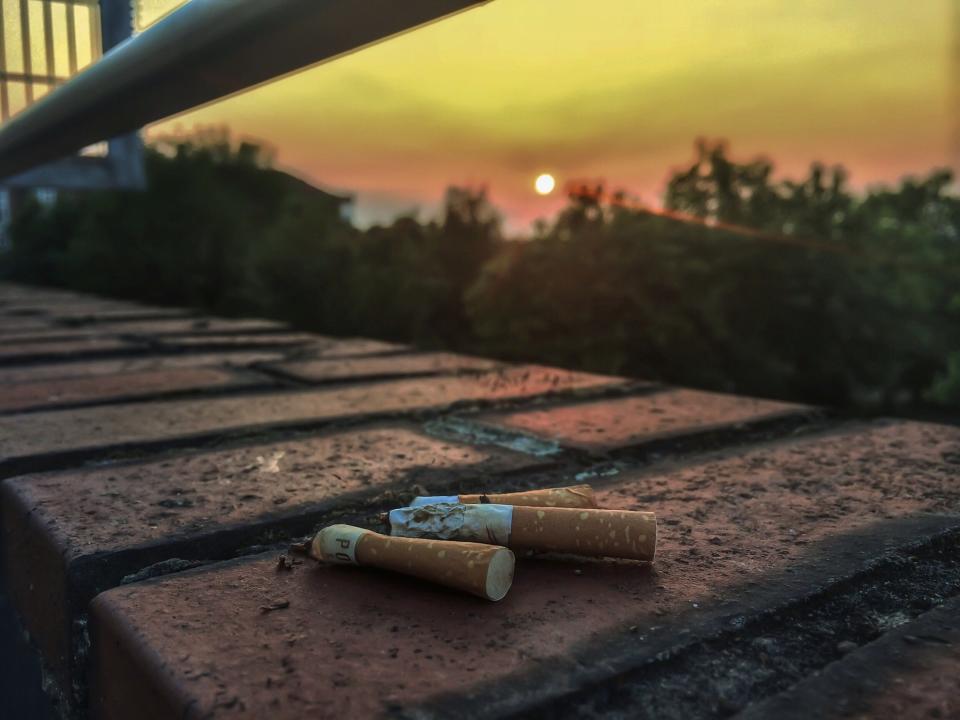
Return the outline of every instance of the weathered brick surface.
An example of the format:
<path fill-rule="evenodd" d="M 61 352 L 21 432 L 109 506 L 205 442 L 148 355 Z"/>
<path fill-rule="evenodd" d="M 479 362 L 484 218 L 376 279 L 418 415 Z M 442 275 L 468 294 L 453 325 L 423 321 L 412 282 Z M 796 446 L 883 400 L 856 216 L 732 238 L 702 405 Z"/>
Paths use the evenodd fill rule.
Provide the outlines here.
<path fill-rule="evenodd" d="M 20 411 L 75 404 L 92 404 L 135 399 L 191 391 L 195 392 L 233 387 L 237 388 L 247 385 L 270 385 L 267 379 L 214 368 L 181 368 L 175 369 L 149 370 L 94 376 L 85 376 L 61 379 L 45 379 L 32 382 L 23 382 L 3 387 L 0 391 L 0 412 Z"/>
<path fill-rule="evenodd" d="M 43 319 L 32 317 L 3 317 L 0 323 L 0 343 L 4 343 L 16 341 L 14 338 L 24 335 L 31 335 L 36 334 L 49 333 L 61 330 L 60 328 Z"/>
<path fill-rule="evenodd" d="M 491 414 L 478 418 L 479 423 L 518 431 L 544 439 L 557 441 L 566 446 L 599 451 L 611 450 L 648 441 L 764 421 L 812 411 L 809 407 L 786 403 L 689 390 L 669 390 L 645 395 L 547 408 Z"/>
<path fill-rule="evenodd" d="M 124 334 L 149 337 L 181 334 L 190 335 L 195 334 L 199 335 L 233 333 L 267 333 L 285 330 L 286 326 L 279 322 L 260 319 L 228 319 L 209 317 L 133 321 L 125 322 L 115 322 L 99 325 L 95 324 L 83 326 L 93 328 L 100 332 L 108 332 L 112 334 Z"/>
<path fill-rule="evenodd" d="M 325 382 L 370 377 L 392 377 L 456 373 L 464 371 L 490 370 L 499 366 L 495 361 L 447 353 L 416 353 L 403 355 L 376 355 L 364 357 L 332 357 L 271 364 L 269 368 L 284 375 L 307 382 Z M 343 352 L 342 346 L 338 351 Z"/>
<path fill-rule="evenodd" d="M 139 443 L 152 443 L 271 425 L 293 425 L 375 414 L 438 408 L 460 401 L 520 398 L 567 390 L 603 387 L 618 382 L 613 378 L 528 366 L 474 376 L 404 380 L 322 390 L 263 393 L 254 396 L 171 401 L 35 413 L 0 417 L 0 456 L 7 464 L 33 456 Z"/>
<path fill-rule="evenodd" d="M 271 339 L 280 344 L 290 344 L 292 336 L 281 324 L 267 320 L 225 320 L 214 318 L 184 318 L 153 320 L 148 319 L 127 322 L 56 324 L 56 321 L 44 322 L 31 318 L 28 322 L 21 322 L 10 327 L 6 322 L 0 323 L 0 341 L 7 345 L 61 341 L 65 342 L 104 339 L 123 339 L 146 340 L 174 336 L 189 338 L 198 343 L 204 341 L 208 344 L 225 344 L 230 334 L 237 334 L 237 343 L 269 343 Z M 250 340 L 250 334 L 263 335 L 258 340 Z"/>
<path fill-rule="evenodd" d="M 411 351 L 411 347 L 401 344 L 363 338 L 330 338 L 333 342 L 316 346 L 302 355 L 306 358 L 320 358 L 357 357 L 369 355 L 392 354 Z"/>
<path fill-rule="evenodd" d="M 11 316 L 37 316 L 57 322 L 73 323 L 78 322 L 109 322 L 116 319 L 171 317 L 182 317 L 192 314 L 184 309 L 151 307 L 128 302 L 106 299 L 98 299 L 87 296 L 57 296 L 51 297 L 35 296 L 11 300 L 0 306 L 0 314 Z"/>
<path fill-rule="evenodd" d="M 5 492 L 18 494 L 21 505 L 52 522 L 66 542 L 61 549 L 69 557 L 120 549 L 206 533 L 267 518 L 294 516 L 333 500 L 352 498 L 351 494 L 376 495 L 388 487 L 407 490 L 413 483 L 430 490 L 451 487 L 455 479 L 483 482 L 483 476 L 541 464 L 537 459 L 499 448 L 477 447 L 431 438 L 406 425 L 389 425 L 372 428 L 354 428 L 296 440 L 196 453 L 186 453 L 150 462 L 22 476 L 5 481 Z"/>
<path fill-rule="evenodd" d="M 143 306 L 130 303 L 112 303 L 78 304 L 72 304 L 68 307 L 54 306 L 44 309 L 52 317 L 62 323 L 95 323 L 106 327 L 109 323 L 120 322 L 131 322 L 151 319 L 158 320 L 188 317 L 196 313 L 184 309 Z"/>
<path fill-rule="evenodd" d="M 780 720 L 803 720 L 807 718 L 840 719 L 894 718 L 901 720 L 947 719 L 960 717 L 960 598 L 954 598 L 914 621 L 901 625 L 825 668 L 822 673 L 803 681 L 793 688 L 750 709 L 741 716 L 745 720 L 776 718 Z"/>
<path fill-rule="evenodd" d="M 286 332 L 283 325 L 267 320 L 220 320 L 213 318 L 180 318 L 169 320 L 141 320 L 133 322 L 59 324 L 41 323 L 25 324 L 21 329 L 0 334 L 0 342 L 6 345 L 16 345 L 40 343 L 125 340 L 144 341 L 163 339 L 168 340 L 162 345 L 176 347 L 191 347 L 197 345 L 288 345 L 318 341 L 317 336 Z M 1 323 L 0 328 L 1 332 L 6 323 Z"/>
<path fill-rule="evenodd" d="M 326 342 L 324 337 L 308 333 L 276 333 L 232 334 L 213 332 L 199 335 L 195 334 L 175 334 L 159 336 L 158 341 L 162 347 L 191 349 L 202 348 L 216 348 L 236 346 L 248 347 L 263 346 L 292 347 Z"/>
<path fill-rule="evenodd" d="M 182 454 L 154 462 L 16 477 L 3 483 L 0 498 L 3 509 L 3 547 L 9 587 L 32 635 L 63 676 L 69 667 L 71 613 L 77 614 L 96 591 L 118 584 L 123 576 L 168 558 L 199 560 L 230 556 L 239 548 L 308 532 L 323 515 L 372 504 L 385 492 L 412 494 L 411 486 L 445 490 L 537 464 L 537 460 L 504 450 L 439 441 L 402 426 L 350 430 L 306 439 L 203 453 Z"/>
<path fill-rule="evenodd" d="M 89 361 L 57 362 L 0 367 L 0 385 L 10 383 L 36 382 L 49 379 L 82 378 L 115 374 L 134 373 L 182 368 L 222 367 L 227 368 L 239 368 L 248 367 L 257 363 L 275 361 L 282 358 L 282 350 L 266 350 L 155 355 L 113 358 Z"/>
<path fill-rule="evenodd" d="M 86 327 L 44 326 L 38 329 L 30 329 L 19 332 L 0 335 L 0 343 L 14 345 L 57 342 L 71 342 L 101 339 L 114 339 L 114 336 L 93 330 Z"/>
<path fill-rule="evenodd" d="M 282 331 L 269 321 L 194 318 L 182 311 L 0 283 L 0 423 L 0 504 L 4 582 L 59 692 L 82 699 L 84 673 L 89 672 L 96 715 L 107 717 L 481 716 L 715 718 L 746 711 L 744 717 L 953 716 L 956 712 L 956 599 L 929 610 L 960 591 L 960 429 L 903 422 L 845 423 L 800 406 L 647 385 L 591 376 L 539 368 L 490 369 L 492 363 L 378 341 Z M 420 492 L 511 489 L 575 481 L 593 481 L 603 505 L 655 510 L 660 518 L 660 551 L 655 565 L 554 557 L 520 560 L 515 586 L 503 603 L 491 604 L 387 573 L 300 564 L 278 571 L 275 554 L 258 551 L 336 519 L 370 525 L 376 512 Z M 151 401 L 37 411 L 43 403 L 109 404 L 141 392 Z M 237 378 L 284 384 L 283 391 L 233 386 Z M 186 400 L 157 397 L 201 388 L 228 390 Z M 542 457 L 504 449 L 570 448 Z M 539 396 L 574 389 L 588 390 L 543 402 Z"/>
<path fill-rule="evenodd" d="M 21 322 L 18 330 L 16 324 L 0 336 L 3 342 L 11 344 L 58 340 L 80 340 L 94 338 L 122 338 L 128 335 L 138 340 L 169 336 L 206 337 L 213 341 L 223 342 L 224 335 L 237 334 L 245 338 L 250 334 L 264 334 L 264 341 L 273 333 L 284 341 L 289 342 L 291 333 L 283 332 L 286 326 L 273 321 L 253 319 L 184 318 L 127 321 L 102 323 L 95 322 L 59 323 L 55 320 L 40 322 L 31 317 L 30 322 Z M 9 326 L 3 322 L 0 331 Z"/>
<path fill-rule="evenodd" d="M 525 560 L 518 567 L 514 588 L 502 603 L 491 604 L 382 572 L 303 565 L 290 572 L 276 571 L 273 557 L 242 560 L 106 592 L 94 602 L 97 675 L 96 706 L 100 717 L 122 717 L 149 698 L 159 716 L 216 717 L 374 716 L 397 709 L 414 716 L 492 716 L 515 711 L 655 660 L 659 654 L 735 628 L 749 628 L 758 613 L 835 586 L 839 577 L 860 577 L 892 548 L 908 546 L 944 529 L 960 529 L 960 489 L 955 482 L 960 454 L 960 429 L 909 423 L 883 423 L 727 454 L 673 469 L 623 473 L 598 492 L 603 506 L 655 509 L 661 521 L 660 549 L 654 566 L 615 561 Z M 672 690 L 658 697 L 682 709 L 683 696 Z M 551 712 L 572 716 L 588 705 L 562 705 Z M 263 614 L 260 607 L 287 601 L 290 607 Z"/>
<path fill-rule="evenodd" d="M 108 337 L 86 337 L 71 340 L 57 341 L 42 341 L 14 343 L 0 342 L 0 363 L 7 364 L 18 362 L 25 362 L 48 359 L 67 358 L 87 354 L 94 354 L 134 352 L 143 348 L 141 344 Z"/>

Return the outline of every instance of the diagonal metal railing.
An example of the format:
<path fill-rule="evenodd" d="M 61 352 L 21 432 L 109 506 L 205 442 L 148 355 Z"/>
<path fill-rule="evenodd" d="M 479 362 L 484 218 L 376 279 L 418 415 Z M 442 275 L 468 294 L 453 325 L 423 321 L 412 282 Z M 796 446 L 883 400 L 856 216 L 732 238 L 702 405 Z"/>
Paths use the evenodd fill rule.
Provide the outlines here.
<path fill-rule="evenodd" d="M 0 127 L 0 179 L 70 154 L 82 148 L 335 57 L 490 0 L 192 0 L 136 36 L 126 40 Z"/>

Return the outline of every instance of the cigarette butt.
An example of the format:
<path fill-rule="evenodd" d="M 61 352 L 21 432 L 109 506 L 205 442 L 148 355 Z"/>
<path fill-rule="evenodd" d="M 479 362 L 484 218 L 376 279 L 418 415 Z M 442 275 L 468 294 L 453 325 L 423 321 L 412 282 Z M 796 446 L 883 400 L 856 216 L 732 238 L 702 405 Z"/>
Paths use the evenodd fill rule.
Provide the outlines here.
<path fill-rule="evenodd" d="M 509 547 L 513 547 L 545 551 L 563 552 L 596 557 L 614 557 L 653 561 L 656 549 L 657 527 L 655 514 L 651 512 L 591 509 L 516 507 L 514 510 Z"/>
<path fill-rule="evenodd" d="M 432 496 L 415 498 L 411 504 L 412 507 L 441 503 L 482 504 L 487 503 L 519 506 L 596 508 L 593 488 L 588 484 L 574 486 L 508 493 L 480 494 L 467 494 L 455 496 Z"/>
<path fill-rule="evenodd" d="M 649 512 L 572 508 L 543 508 L 520 506 L 494 505 L 435 504 L 394 510 L 389 513 L 390 532 L 392 536 L 431 538 L 497 544 L 517 549 L 559 552 L 598 557 L 614 557 L 652 561 L 656 552 L 657 529 L 655 513 Z"/>
<path fill-rule="evenodd" d="M 347 525 L 334 525 L 323 529 L 313 539 L 310 553 L 315 559 L 341 564 L 352 564 L 375 567 L 413 576 L 473 594 L 494 601 L 502 600 L 512 585 L 515 561 L 514 553 L 505 548 L 472 542 L 450 541 L 387 536 L 367 530 Z"/>

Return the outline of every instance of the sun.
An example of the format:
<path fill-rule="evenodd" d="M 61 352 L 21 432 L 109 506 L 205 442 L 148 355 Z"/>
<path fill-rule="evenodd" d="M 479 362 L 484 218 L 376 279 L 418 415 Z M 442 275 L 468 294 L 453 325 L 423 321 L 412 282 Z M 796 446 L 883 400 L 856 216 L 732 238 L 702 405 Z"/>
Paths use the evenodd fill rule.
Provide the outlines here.
<path fill-rule="evenodd" d="M 535 181 L 534 186 L 537 193 L 541 195 L 549 195 L 554 189 L 556 184 L 553 176 L 545 173 L 538 176 Z"/>

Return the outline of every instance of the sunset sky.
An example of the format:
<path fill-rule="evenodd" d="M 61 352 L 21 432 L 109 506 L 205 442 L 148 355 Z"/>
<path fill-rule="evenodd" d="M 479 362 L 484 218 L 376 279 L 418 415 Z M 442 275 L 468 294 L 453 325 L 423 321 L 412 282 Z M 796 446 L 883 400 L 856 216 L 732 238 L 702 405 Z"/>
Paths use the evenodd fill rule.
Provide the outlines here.
<path fill-rule="evenodd" d="M 151 132 L 185 131 L 196 125 L 228 124 L 236 134 L 265 140 L 278 150 L 278 165 L 325 187 L 356 192 L 358 222 L 386 220 L 416 206 L 433 213 L 447 184 L 486 184 L 514 230 L 522 230 L 536 217 L 551 215 L 563 202 L 561 191 L 541 198 L 533 189 L 536 176 L 552 172 L 560 186 L 572 179 L 602 179 L 657 204 L 669 168 L 689 162 L 696 136 L 728 138 L 736 158 L 769 154 L 784 174 L 801 174 L 812 160 L 846 163 L 857 185 L 894 179 L 951 163 L 952 99 L 953 0 L 690 0 L 668 3 L 639 0 L 495 0 L 488 5 L 152 127 Z"/>

